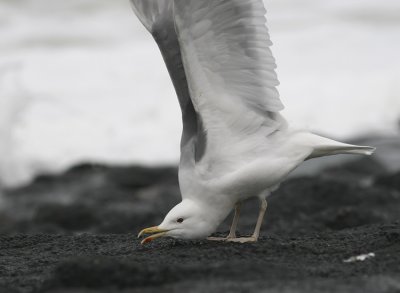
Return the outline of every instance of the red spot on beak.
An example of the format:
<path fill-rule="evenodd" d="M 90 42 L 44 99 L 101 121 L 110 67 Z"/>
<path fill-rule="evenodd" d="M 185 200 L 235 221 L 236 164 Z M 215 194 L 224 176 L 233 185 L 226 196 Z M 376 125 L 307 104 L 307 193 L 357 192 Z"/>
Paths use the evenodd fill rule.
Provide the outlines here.
<path fill-rule="evenodd" d="M 148 237 L 144 239 L 141 243 L 142 244 L 146 244 L 152 241 L 154 239 L 152 237 Z"/>

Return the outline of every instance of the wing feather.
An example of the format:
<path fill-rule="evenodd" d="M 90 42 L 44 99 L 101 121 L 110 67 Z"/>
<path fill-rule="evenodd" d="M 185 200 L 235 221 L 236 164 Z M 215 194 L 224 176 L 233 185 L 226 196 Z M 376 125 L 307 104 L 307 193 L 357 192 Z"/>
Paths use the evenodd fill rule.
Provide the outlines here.
<path fill-rule="evenodd" d="M 159 47 L 165 62 L 176 91 L 182 111 L 183 129 L 181 144 L 182 149 L 190 142 L 194 142 L 196 150 L 194 154 L 199 160 L 204 153 L 206 140 L 200 118 L 196 113 L 192 103 L 182 59 L 180 47 L 174 25 L 173 14 L 173 0 L 131 0 L 132 6 L 134 11 L 142 23 L 153 36 Z M 182 160 L 191 159 L 183 156 Z"/>
<path fill-rule="evenodd" d="M 192 101 L 197 113 L 201 116 L 207 136 L 206 153 L 205 157 L 207 170 L 223 161 L 234 160 L 235 156 L 242 156 L 247 152 L 252 151 L 256 144 L 257 138 L 266 137 L 281 127 L 285 124 L 279 113 L 284 107 L 281 102 L 276 87 L 279 83 L 275 70 L 276 66 L 275 60 L 270 49 L 271 43 L 266 25 L 265 10 L 263 0 L 174 0 L 174 7 L 175 28 L 177 32 L 183 61 Z"/>

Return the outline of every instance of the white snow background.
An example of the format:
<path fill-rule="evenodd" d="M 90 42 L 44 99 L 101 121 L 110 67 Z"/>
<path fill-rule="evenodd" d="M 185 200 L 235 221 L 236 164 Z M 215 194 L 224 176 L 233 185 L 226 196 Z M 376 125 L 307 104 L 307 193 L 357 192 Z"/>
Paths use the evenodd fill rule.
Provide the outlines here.
<path fill-rule="evenodd" d="M 133 14 L 128 0 L 0 0 L 0 182 L 7 187 L 28 183 L 36 174 L 58 172 L 82 161 L 124 164 L 169 164 L 178 162 L 181 123 L 179 107 L 173 89 L 157 47 L 152 39 Z M 289 121 L 342 140 L 363 135 L 374 134 L 392 135 L 398 131 L 398 120 L 400 116 L 400 0 L 270 0 L 266 1 L 267 17 L 281 84 L 279 88 L 286 109 L 284 113 Z"/>

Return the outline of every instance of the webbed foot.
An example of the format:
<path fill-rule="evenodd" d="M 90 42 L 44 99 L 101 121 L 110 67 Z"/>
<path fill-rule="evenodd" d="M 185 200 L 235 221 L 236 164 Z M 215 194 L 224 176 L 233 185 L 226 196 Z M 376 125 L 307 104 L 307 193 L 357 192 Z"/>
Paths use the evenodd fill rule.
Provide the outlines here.
<path fill-rule="evenodd" d="M 227 239 L 228 242 L 243 243 L 253 243 L 258 241 L 258 238 L 254 237 L 240 237 L 238 238 L 231 238 Z"/>

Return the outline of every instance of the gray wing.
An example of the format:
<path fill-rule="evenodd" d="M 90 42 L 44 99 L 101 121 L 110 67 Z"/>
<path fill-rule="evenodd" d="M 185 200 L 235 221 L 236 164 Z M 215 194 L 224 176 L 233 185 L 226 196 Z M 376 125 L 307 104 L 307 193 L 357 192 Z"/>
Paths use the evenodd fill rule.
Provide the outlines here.
<path fill-rule="evenodd" d="M 283 109 L 276 86 L 279 84 L 275 70 L 275 60 L 270 49 L 271 43 L 266 25 L 265 10 L 263 0 L 174 0 L 174 19 L 190 93 L 195 110 L 202 118 L 207 137 L 205 154 L 197 166 L 200 173 L 209 174 L 214 177 L 236 169 L 254 157 L 258 150 L 264 152 L 270 135 L 286 125 L 279 112 Z"/>
<path fill-rule="evenodd" d="M 198 161 L 203 154 L 205 149 L 205 137 L 201 121 L 197 115 L 191 99 L 181 53 L 180 47 L 175 29 L 173 14 L 173 0 L 131 0 L 132 7 L 137 16 L 154 38 L 158 45 L 163 57 L 178 97 L 180 106 L 182 111 L 183 129 L 181 144 L 181 149 L 193 139 L 196 145 L 195 150 L 195 154 Z"/>

